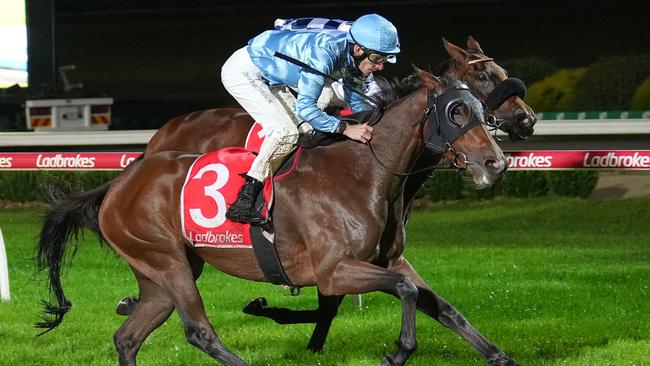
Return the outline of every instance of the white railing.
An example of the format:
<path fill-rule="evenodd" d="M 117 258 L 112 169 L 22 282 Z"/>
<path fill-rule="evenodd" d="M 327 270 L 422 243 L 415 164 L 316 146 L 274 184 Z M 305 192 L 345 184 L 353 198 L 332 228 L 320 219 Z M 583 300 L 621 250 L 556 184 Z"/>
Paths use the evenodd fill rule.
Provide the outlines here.
<path fill-rule="evenodd" d="M 9 277 L 8 272 L 8 263 L 7 259 L 6 250 L 1 230 L 0 231 L 0 299 L 3 301 L 9 301 L 10 299 Z"/>
<path fill-rule="evenodd" d="M 157 130 L 121 130 L 119 131 L 79 131 L 0 132 L 0 147 L 58 146 L 133 145 L 146 145 Z M 570 135 L 574 136 L 585 135 L 639 135 L 650 134 L 650 119 L 640 118 L 638 119 L 595 119 L 573 120 L 539 120 L 535 126 L 535 136 L 565 136 Z"/>

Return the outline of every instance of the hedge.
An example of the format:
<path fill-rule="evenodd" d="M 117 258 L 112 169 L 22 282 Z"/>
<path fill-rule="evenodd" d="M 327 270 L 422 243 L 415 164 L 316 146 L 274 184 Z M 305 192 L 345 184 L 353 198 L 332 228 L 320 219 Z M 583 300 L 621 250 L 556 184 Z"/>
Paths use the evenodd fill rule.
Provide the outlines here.
<path fill-rule="evenodd" d="M 436 170 L 432 178 L 428 180 L 418 194 L 419 197 L 426 196 L 433 202 L 464 199 L 473 200 L 480 200 L 489 199 L 500 196 L 515 197 L 534 197 L 543 196 L 551 193 L 564 196 L 588 197 L 595 187 L 598 179 L 598 171 L 560 171 L 554 172 L 518 171 L 508 172 L 503 180 L 489 188 L 475 191 L 471 178 L 464 172 L 452 170 Z M 59 172 L 37 171 L 11 171 L 0 173 L 0 199 L 18 202 L 43 201 L 42 187 L 52 184 L 77 190 L 85 190 L 93 188 L 117 176 L 120 172 Z"/>
<path fill-rule="evenodd" d="M 557 171 L 555 172 L 548 172 L 546 175 L 552 192 L 558 195 L 563 196 L 578 197 L 587 198 L 596 186 L 598 179 L 598 171 Z"/>
<path fill-rule="evenodd" d="M 509 59 L 501 61 L 497 60 L 498 64 L 508 71 L 508 74 L 512 77 L 520 78 L 526 85 L 531 85 L 537 81 L 540 80 L 554 72 L 557 68 L 553 62 L 549 60 L 532 56 L 514 59 Z"/>
<path fill-rule="evenodd" d="M 650 55 L 641 55 L 637 56 L 615 56 L 603 58 L 592 64 L 576 84 L 573 110 L 615 110 L 628 109 L 632 100 L 633 95 L 642 82 L 650 75 Z"/>
<path fill-rule="evenodd" d="M 117 176 L 120 172 L 107 171 L 85 172 L 63 172 L 41 171 L 10 171 L 8 172 L 0 172 L 0 199 L 18 202 L 39 201 L 43 201 L 44 197 L 42 192 L 43 187 L 49 185 L 55 185 L 66 188 L 85 190 L 98 186 L 105 182 Z"/>
<path fill-rule="evenodd" d="M 529 87 L 526 101 L 535 111 L 550 111 L 554 112 L 565 111 L 570 111 L 574 103 L 575 91 L 575 86 L 577 82 L 587 70 L 586 68 L 576 68 L 574 69 L 562 69 L 547 77 L 535 83 Z"/>
<path fill-rule="evenodd" d="M 527 197 L 539 197 L 552 194 L 564 196 L 581 197 L 585 198 L 590 196 L 596 186 L 599 175 L 597 171 L 552 171 L 548 172 L 534 171 L 511 171 L 506 173 L 504 179 L 495 183 L 492 187 L 480 190 L 475 190 L 471 179 L 463 172 L 451 170 L 441 170 L 435 172 L 432 178 L 427 181 L 419 193 L 420 196 L 425 196 L 430 200 L 434 202 L 464 199 L 471 200 L 480 200 L 489 199 L 500 196 L 520 198 Z"/>
<path fill-rule="evenodd" d="M 512 197 L 538 197 L 547 195 L 550 189 L 550 186 L 547 177 L 544 172 L 532 171 L 520 171 L 518 172 L 510 172 L 506 173 L 504 187 L 504 195 Z"/>
<path fill-rule="evenodd" d="M 633 97 L 630 105 L 630 109 L 635 110 L 650 110 L 650 77 L 648 77 L 636 90 Z"/>
<path fill-rule="evenodd" d="M 431 178 L 423 186 L 418 193 L 418 195 L 426 196 L 431 200 L 435 202 L 439 201 L 454 200 L 458 200 L 464 197 L 463 193 L 464 187 L 464 177 L 456 171 L 448 170 L 436 170 Z"/>

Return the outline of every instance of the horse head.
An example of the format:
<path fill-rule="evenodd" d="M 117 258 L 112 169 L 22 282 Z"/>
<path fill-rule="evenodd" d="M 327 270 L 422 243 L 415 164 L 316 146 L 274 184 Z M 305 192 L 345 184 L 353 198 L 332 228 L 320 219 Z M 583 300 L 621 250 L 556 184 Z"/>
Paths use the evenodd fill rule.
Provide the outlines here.
<path fill-rule="evenodd" d="M 490 57 L 486 56 L 478 42 L 470 35 L 467 40 L 467 49 L 465 50 L 449 42 L 443 38 L 444 47 L 455 62 L 455 67 L 450 67 L 443 71 L 447 74 L 453 74 L 468 85 L 476 96 L 485 103 L 488 112 L 496 117 L 496 121 L 490 121 L 490 124 L 508 133 L 510 140 L 525 140 L 533 134 L 533 127 L 537 120 L 535 113 L 523 100 L 526 93 L 526 87 L 521 80 L 508 77 L 508 73 Z"/>
<path fill-rule="evenodd" d="M 483 106 L 466 84 L 450 76 L 437 77 L 414 66 L 416 73 L 422 80 L 423 86 L 429 89 L 428 102 L 429 109 L 424 134 L 426 138 L 424 142 L 425 147 L 432 152 L 440 155 L 452 162 L 455 167 L 466 170 L 470 173 L 477 188 L 484 188 L 492 185 L 497 179 L 501 177 L 507 168 L 507 161 L 502 151 L 486 128 L 486 119 Z"/>

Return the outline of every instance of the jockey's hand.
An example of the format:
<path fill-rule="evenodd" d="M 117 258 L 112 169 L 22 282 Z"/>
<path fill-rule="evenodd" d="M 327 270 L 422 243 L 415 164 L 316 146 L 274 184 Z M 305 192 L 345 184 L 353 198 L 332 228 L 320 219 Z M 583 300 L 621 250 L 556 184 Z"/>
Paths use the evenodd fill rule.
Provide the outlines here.
<path fill-rule="evenodd" d="M 349 138 L 363 143 L 367 143 L 372 137 L 373 127 L 366 124 L 359 124 L 355 125 L 348 125 L 343 133 L 343 134 Z"/>

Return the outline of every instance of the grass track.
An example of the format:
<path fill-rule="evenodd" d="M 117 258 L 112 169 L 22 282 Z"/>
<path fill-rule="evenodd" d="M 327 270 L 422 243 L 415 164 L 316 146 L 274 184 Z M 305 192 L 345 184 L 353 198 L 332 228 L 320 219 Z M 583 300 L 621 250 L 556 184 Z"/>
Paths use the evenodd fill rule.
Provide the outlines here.
<path fill-rule="evenodd" d="M 406 257 L 437 292 L 457 307 L 480 331 L 524 365 L 650 365 L 650 198 L 602 201 L 548 198 L 440 205 L 411 216 Z M 74 307 L 59 328 L 37 339 L 31 324 L 39 320 L 40 300 L 47 295 L 43 274 L 33 277 L 33 244 L 38 231 L 38 209 L 18 209 L 0 213 L 0 223 L 9 255 L 12 301 L 0 304 L 0 365 L 116 365 L 111 335 L 124 319 L 113 312 L 117 299 L 138 292 L 131 274 L 124 262 L 89 236 L 64 276 L 64 288 Z M 199 282 L 208 315 L 224 343 L 253 365 L 378 365 L 382 355 L 393 351 L 401 319 L 399 302 L 381 293 L 364 296 L 364 312 L 353 311 L 347 299 L 335 321 L 323 354 L 312 354 L 304 349 L 313 328 L 307 325 L 283 326 L 239 312 L 248 300 L 264 294 L 275 307 L 308 308 L 315 306 L 315 290 L 307 289 L 295 299 L 276 286 L 240 281 L 208 267 Z M 407 365 L 484 365 L 482 359 L 461 339 L 421 313 L 417 321 L 419 348 Z M 150 337 L 139 352 L 139 365 L 215 365 L 211 359 L 186 343 L 178 316 L 174 315 Z"/>

